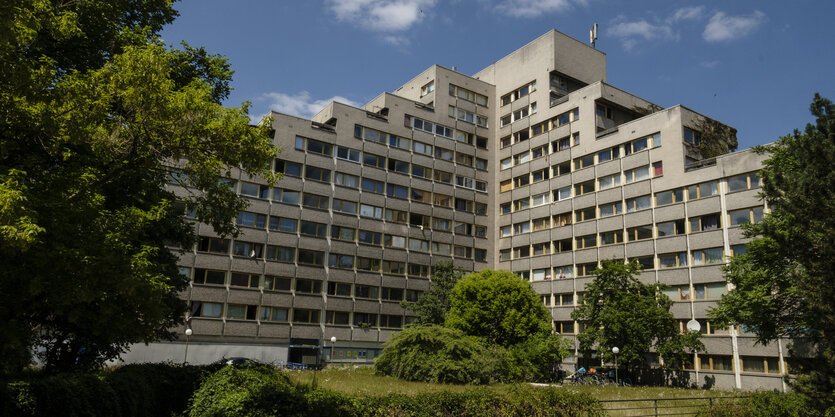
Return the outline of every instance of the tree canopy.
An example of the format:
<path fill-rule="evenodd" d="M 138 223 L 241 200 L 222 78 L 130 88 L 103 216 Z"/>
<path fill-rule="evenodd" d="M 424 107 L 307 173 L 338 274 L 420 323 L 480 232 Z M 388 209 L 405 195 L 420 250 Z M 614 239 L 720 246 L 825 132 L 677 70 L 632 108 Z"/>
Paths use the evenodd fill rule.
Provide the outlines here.
<path fill-rule="evenodd" d="M 590 357 L 594 351 L 606 362 L 614 362 L 614 355 L 611 351 L 612 347 L 619 347 L 618 361 L 628 366 L 643 367 L 646 356 L 652 353 L 660 354 L 666 367 L 679 368 L 686 363 L 692 363 L 694 351 L 703 351 L 704 347 L 697 332 L 680 333 L 677 322 L 669 310 L 672 304 L 671 300 L 661 292 L 662 284 L 643 284 L 635 278 L 641 268 L 637 262 L 625 264 L 620 261 L 603 260 L 600 268 L 593 272 L 595 279 L 586 286 L 584 303 L 571 313 L 573 318 L 585 326 L 577 337 L 585 357 Z"/>
<path fill-rule="evenodd" d="M 430 288 L 419 297 L 417 301 L 413 303 L 405 301 L 401 303 L 403 307 L 415 313 L 415 319 L 414 323 L 420 325 L 428 324 L 443 325 L 450 307 L 449 302 L 449 294 L 457 282 L 464 274 L 464 270 L 459 267 L 455 267 L 451 261 L 440 261 L 432 266 L 431 282 Z"/>
<path fill-rule="evenodd" d="M 549 334 L 551 330 L 550 315 L 529 282 L 508 271 L 498 271 L 486 269 L 466 276 L 459 280 L 450 294 L 450 309 L 446 318 L 446 326 L 462 330 L 466 334 L 483 338 L 486 342 L 506 347 L 520 343 L 534 336 Z"/>
<path fill-rule="evenodd" d="M 826 398 L 831 407 L 835 391 L 835 268 L 835 153 L 835 118 L 831 101 L 816 94 L 810 108 L 816 123 L 807 125 L 803 132 L 797 130 L 772 144 L 756 147 L 754 151 L 768 156 L 759 174 L 763 184 L 761 195 L 770 210 L 761 222 L 742 226 L 745 236 L 753 239 L 747 245 L 747 253 L 734 256 L 725 270 L 727 280 L 736 287 L 722 298 L 711 314 L 711 320 L 727 323 L 740 323 L 755 333 L 759 343 L 767 343 L 782 337 L 797 338 L 792 355 L 801 374 L 797 379 L 797 388 L 820 398 Z M 799 359 L 804 357 L 812 360 L 809 364 Z"/>
<path fill-rule="evenodd" d="M 232 109 L 220 105 L 228 94 L 232 72 L 226 59 L 186 45 L 176 50 L 163 45 L 156 34 L 178 15 L 168 0 L 118 2 L 80 1 L 62 3 L 34 0 L 11 0 L 0 6 L 0 183 L 0 341 L 1 371 L 15 371 L 28 362 L 31 352 L 38 352 L 50 370 L 96 365 L 121 353 L 129 344 L 173 337 L 168 329 L 181 322 L 185 308 L 177 293 L 187 285 L 187 278 L 179 275 L 172 247 L 190 247 L 194 238 L 193 227 L 184 217 L 184 205 L 221 234 L 235 234 L 234 215 L 247 204 L 219 178 L 231 176 L 234 169 L 275 180 L 266 168 L 276 151 L 268 138 L 269 125 L 249 126 L 248 103 Z M 194 190 L 176 195 L 165 186 L 173 178 Z"/>

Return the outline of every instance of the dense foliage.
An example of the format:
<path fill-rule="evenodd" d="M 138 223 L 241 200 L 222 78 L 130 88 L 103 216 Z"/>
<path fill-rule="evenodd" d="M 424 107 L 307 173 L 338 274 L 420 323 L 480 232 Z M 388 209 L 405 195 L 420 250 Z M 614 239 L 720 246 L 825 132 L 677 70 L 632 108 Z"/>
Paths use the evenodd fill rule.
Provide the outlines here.
<path fill-rule="evenodd" d="M 650 285 L 639 282 L 634 276 L 640 272 L 640 266 L 635 262 L 627 264 L 623 262 L 604 260 L 600 269 L 593 272 L 597 277 L 586 287 L 585 302 L 572 312 L 572 317 L 584 325 L 584 330 L 577 335 L 584 356 L 589 357 L 595 352 L 606 362 L 615 362 L 612 347 L 619 347 L 618 362 L 630 366 L 643 366 L 646 356 L 655 351 L 664 359 L 665 366 L 678 370 L 686 363 L 692 363 L 693 352 L 705 350 L 698 332 L 679 333 L 677 321 L 669 311 L 672 301 L 661 292 L 661 284 Z"/>
<path fill-rule="evenodd" d="M 484 384 L 492 382 L 502 376 L 498 373 L 504 350 L 491 350 L 483 345 L 478 338 L 465 335 L 462 331 L 434 325 L 408 327 L 394 335 L 385 345 L 383 354 L 375 360 L 375 369 L 378 374 L 393 376 L 404 380 L 440 383 L 473 384 Z"/>
<path fill-rule="evenodd" d="M 527 341 L 530 337 L 551 334 L 551 320 L 550 315 L 529 282 L 508 271 L 495 271 L 489 269 L 470 274 L 459 280 L 450 294 L 450 308 L 446 320 L 446 327 L 458 329 L 469 335 L 480 337 L 488 343 L 506 347 Z"/>
<path fill-rule="evenodd" d="M 770 392 L 757 392 L 745 398 L 732 401 L 717 402 L 698 411 L 697 416 L 704 417 L 762 417 L 785 416 L 808 417 L 834 417 L 835 413 L 831 414 L 821 410 L 808 407 L 803 396 L 796 393 L 785 394 L 772 391 Z"/>
<path fill-rule="evenodd" d="M 184 219 L 184 204 L 221 233 L 234 233 L 233 218 L 246 203 L 219 178 L 232 175 L 232 168 L 273 179 L 265 167 L 276 152 L 267 137 L 269 126 L 249 127 L 248 105 L 228 109 L 219 104 L 228 94 L 232 72 L 225 59 L 186 45 L 175 51 L 163 45 L 156 34 L 177 15 L 169 0 L 56 2 L 36 0 L 9 0 L 0 5 L 0 143 L 0 343 L 0 373 L 18 372 L 30 359 L 31 352 L 38 352 L 49 371 L 92 367 L 119 355 L 129 344 L 173 337 L 168 329 L 182 321 L 185 305 L 176 294 L 188 283 L 179 273 L 169 246 L 190 247 L 194 239 L 192 226 Z M 195 193 L 175 195 L 163 187 L 172 177 L 192 187 Z M 182 174 L 169 177 L 170 164 L 176 164 Z"/>
<path fill-rule="evenodd" d="M 743 226 L 745 236 L 753 239 L 747 246 L 747 253 L 733 257 L 726 269 L 726 279 L 736 287 L 721 299 L 717 308 L 711 312 L 711 320 L 728 323 L 741 323 L 756 333 L 758 343 L 768 343 L 784 336 L 796 339 L 791 351 L 792 359 L 799 374 L 795 383 L 796 389 L 807 394 L 815 403 L 814 408 L 835 406 L 835 280 L 835 165 L 835 119 L 832 102 L 816 94 L 810 107 L 817 124 L 807 124 L 804 133 L 797 130 L 772 144 L 758 147 L 754 151 L 768 156 L 759 174 L 763 184 L 761 194 L 770 209 L 761 222 Z"/>
<path fill-rule="evenodd" d="M 71 373 L 52 375 L 30 375 L 26 379 L 0 384 L 0 415 L 11 417 L 22 416 L 48 416 L 69 415 L 129 417 L 141 417 L 164 416 L 181 413 L 187 409 L 189 399 L 200 384 L 204 374 L 216 371 L 221 365 L 197 366 L 179 366 L 163 364 L 142 364 L 125 366 L 96 373 Z"/>
<path fill-rule="evenodd" d="M 406 301 L 402 302 L 403 307 L 412 311 L 415 315 L 415 324 L 424 325 L 432 324 L 439 325 L 443 325 L 446 319 L 446 315 L 450 308 L 449 299 L 449 294 L 457 282 L 464 274 L 464 270 L 459 267 L 455 267 L 451 261 L 440 261 L 432 266 L 431 281 L 429 289 L 421 295 L 417 301 L 413 303 Z"/>

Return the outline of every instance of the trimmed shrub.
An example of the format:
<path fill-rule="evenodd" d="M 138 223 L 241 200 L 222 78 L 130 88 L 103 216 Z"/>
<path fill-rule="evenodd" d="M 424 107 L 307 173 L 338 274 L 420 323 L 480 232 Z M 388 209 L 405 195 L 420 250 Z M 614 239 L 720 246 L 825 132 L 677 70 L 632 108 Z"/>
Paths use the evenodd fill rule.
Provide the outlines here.
<path fill-rule="evenodd" d="M 194 394 L 188 413 L 190 417 L 207 416 L 238 416 L 242 417 L 269 416 L 303 416 L 307 402 L 304 397 L 304 393 L 293 385 L 287 376 L 270 367 L 264 366 L 233 367 L 227 366 L 208 377 Z"/>
<path fill-rule="evenodd" d="M 477 338 L 466 335 L 459 330 L 442 327 L 435 325 L 409 327 L 395 334 L 385 345 L 383 353 L 375 361 L 375 370 L 377 374 L 393 376 L 404 380 L 464 384 L 468 383 L 481 384 L 488 383 L 494 380 L 501 357 L 504 356 L 504 351 L 493 352 L 484 347 Z"/>

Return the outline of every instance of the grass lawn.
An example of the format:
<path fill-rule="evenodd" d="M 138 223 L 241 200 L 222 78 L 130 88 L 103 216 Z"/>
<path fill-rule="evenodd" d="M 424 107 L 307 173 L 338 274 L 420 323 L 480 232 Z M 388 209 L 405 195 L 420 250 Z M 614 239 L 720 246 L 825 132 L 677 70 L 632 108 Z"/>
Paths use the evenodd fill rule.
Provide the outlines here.
<path fill-rule="evenodd" d="M 452 385 L 405 381 L 390 377 L 374 375 L 372 367 L 342 367 L 340 368 L 330 368 L 320 371 L 287 371 L 289 376 L 297 382 L 312 383 L 315 374 L 319 387 L 335 391 L 366 396 L 383 396 L 390 393 L 413 395 L 426 392 L 449 391 L 460 392 L 474 389 L 478 386 L 468 385 Z M 663 399 L 687 397 L 715 397 L 740 395 L 737 393 L 724 391 L 659 387 L 580 386 L 556 384 L 551 388 L 576 392 L 584 392 L 599 400 L 654 399 Z M 492 384 L 485 388 L 503 394 L 512 393 L 514 384 Z"/>

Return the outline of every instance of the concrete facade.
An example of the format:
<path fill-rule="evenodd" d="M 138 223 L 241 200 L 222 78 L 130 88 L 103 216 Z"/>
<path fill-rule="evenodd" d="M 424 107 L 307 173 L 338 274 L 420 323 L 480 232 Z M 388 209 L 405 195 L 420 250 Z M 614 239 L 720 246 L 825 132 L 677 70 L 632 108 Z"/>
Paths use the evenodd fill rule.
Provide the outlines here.
<path fill-rule="evenodd" d="M 553 315 L 555 330 L 572 340 L 579 327 L 569 316 L 592 278 L 589 273 L 604 259 L 637 259 L 645 266 L 641 281 L 666 283 L 682 328 L 691 318 L 700 322 L 708 352 L 691 371 L 695 384 L 725 388 L 783 388 L 783 343 L 757 347 L 743 329 L 714 329 L 705 312 L 728 290 L 720 268 L 735 251 L 745 250 L 739 222 L 756 220 L 767 209 L 757 195 L 762 157 L 746 150 L 705 159 L 698 130 L 708 118 L 680 105 L 664 108 L 606 84 L 605 54 L 553 30 L 470 77 L 436 64 L 391 93 L 384 93 L 359 108 L 333 102 L 310 120 L 274 113 L 275 144 L 282 148 L 272 167 L 285 175 L 273 188 L 259 178 L 233 178 L 237 192 L 250 198 L 250 207 L 238 219 L 245 232 L 235 241 L 218 239 L 209 225 L 196 224 L 202 242 L 181 257 L 182 272 L 193 279 L 183 297 L 191 302 L 191 351 L 196 362 L 215 356 L 283 356 L 279 361 L 311 362 L 317 352 L 333 361 L 368 362 L 381 352 L 381 344 L 411 319 L 399 301 L 415 299 L 428 288 L 431 264 L 448 259 L 471 272 L 486 268 L 510 270 L 529 280 Z M 331 336 L 338 338 L 330 359 Z M 576 355 L 565 362 L 569 368 L 577 362 Z M 145 358 L 138 345 L 131 354 Z M 154 346 L 170 356 L 170 348 Z"/>

